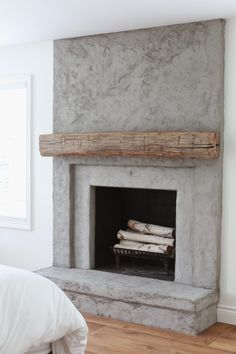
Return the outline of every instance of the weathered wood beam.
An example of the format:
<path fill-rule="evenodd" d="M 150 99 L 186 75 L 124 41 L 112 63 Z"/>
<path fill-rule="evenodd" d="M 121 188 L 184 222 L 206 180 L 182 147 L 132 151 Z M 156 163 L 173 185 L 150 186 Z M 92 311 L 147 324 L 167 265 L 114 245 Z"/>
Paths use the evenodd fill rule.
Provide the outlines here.
<path fill-rule="evenodd" d="M 163 131 L 161 132 L 107 132 L 85 133 L 74 133 L 46 134 L 40 136 L 40 152 L 42 156 L 64 157 L 69 156 L 85 157 L 100 156 L 145 157 L 170 158 L 210 159 L 215 159 L 219 157 L 220 145 L 220 136 L 218 132 L 176 131 Z"/>

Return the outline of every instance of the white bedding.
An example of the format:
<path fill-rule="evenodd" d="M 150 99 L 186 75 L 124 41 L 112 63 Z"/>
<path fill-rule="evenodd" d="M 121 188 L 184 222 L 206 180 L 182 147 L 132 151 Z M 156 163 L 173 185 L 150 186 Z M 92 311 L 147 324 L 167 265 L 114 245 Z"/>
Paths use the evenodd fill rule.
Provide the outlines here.
<path fill-rule="evenodd" d="M 26 354 L 49 354 L 52 350 L 52 344 L 50 343 L 46 343 L 41 345 L 35 347 L 35 346 L 31 348 L 30 349 Z"/>
<path fill-rule="evenodd" d="M 56 285 L 47 279 L 39 275 L 23 270 L 4 266 L 0 266 L 0 354 L 25 354 L 34 346 L 38 346 L 47 343 L 52 343 L 52 348 L 53 354 L 84 354 L 87 342 L 87 326 L 83 317 L 66 296 Z"/>

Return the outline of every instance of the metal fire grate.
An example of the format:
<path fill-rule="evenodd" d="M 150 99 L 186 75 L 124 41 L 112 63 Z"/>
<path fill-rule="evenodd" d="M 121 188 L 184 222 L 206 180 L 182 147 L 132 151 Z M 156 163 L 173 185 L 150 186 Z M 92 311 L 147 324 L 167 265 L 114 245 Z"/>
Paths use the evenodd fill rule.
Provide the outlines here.
<path fill-rule="evenodd" d="M 163 267 L 166 274 L 169 274 L 169 261 L 174 258 L 174 252 L 172 255 L 156 253 L 154 252 L 148 252 L 144 251 L 127 249 L 121 248 L 116 248 L 112 246 L 111 249 L 115 257 L 116 263 L 116 267 L 119 268 L 120 266 L 120 257 L 122 256 L 134 258 L 150 260 L 155 260 L 163 262 Z"/>

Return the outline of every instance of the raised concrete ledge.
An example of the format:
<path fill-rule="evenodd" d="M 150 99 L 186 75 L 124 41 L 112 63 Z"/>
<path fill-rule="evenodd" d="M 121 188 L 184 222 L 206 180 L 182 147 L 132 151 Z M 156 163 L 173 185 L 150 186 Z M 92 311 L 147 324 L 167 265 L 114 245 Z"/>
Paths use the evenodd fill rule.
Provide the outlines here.
<path fill-rule="evenodd" d="M 194 287 L 173 282 L 170 282 L 147 278 L 117 274 L 93 270 L 85 270 L 70 268 L 53 267 L 40 271 L 40 274 L 45 276 L 56 282 L 62 289 L 66 291 L 92 295 L 120 301 L 129 302 L 146 305 L 163 307 L 176 310 L 182 310 L 186 312 L 199 311 L 218 301 L 218 296 L 216 292 L 212 290 Z"/>
<path fill-rule="evenodd" d="M 194 287 L 173 282 L 169 282 L 152 279 L 110 273 L 93 270 L 84 270 L 68 268 L 53 267 L 39 271 L 39 274 L 45 276 L 56 283 L 60 288 L 64 290 L 78 308 L 81 311 L 114 318 L 173 330 L 187 333 L 196 334 L 208 327 L 216 321 L 216 308 L 218 300 L 218 295 L 216 291 L 212 290 Z"/>

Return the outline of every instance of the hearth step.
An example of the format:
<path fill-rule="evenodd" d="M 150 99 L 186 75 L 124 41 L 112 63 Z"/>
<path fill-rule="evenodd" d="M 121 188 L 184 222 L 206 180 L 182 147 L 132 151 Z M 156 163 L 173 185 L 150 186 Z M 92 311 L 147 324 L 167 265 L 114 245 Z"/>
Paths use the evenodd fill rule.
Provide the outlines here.
<path fill-rule="evenodd" d="M 110 272 L 112 273 L 136 276 L 140 277 L 156 279 L 168 281 L 174 281 L 174 270 L 172 269 L 169 270 L 168 275 L 164 269 L 162 264 L 151 264 L 153 265 L 147 264 L 149 265 L 143 264 L 138 264 L 134 263 L 132 264 L 131 265 L 129 261 L 123 261 L 123 259 L 118 268 L 116 265 L 110 265 L 96 268 L 97 270 L 105 272 Z"/>
<path fill-rule="evenodd" d="M 218 301 L 218 293 L 213 290 L 195 287 L 174 282 L 170 282 L 154 279 L 105 272 L 94 270 L 85 270 L 70 268 L 52 267 L 39 271 L 38 273 L 54 281 L 60 288 L 64 290 L 80 311 L 146 325 L 168 329 L 192 334 L 196 334 L 200 332 L 211 325 L 216 322 L 216 309 Z"/>

